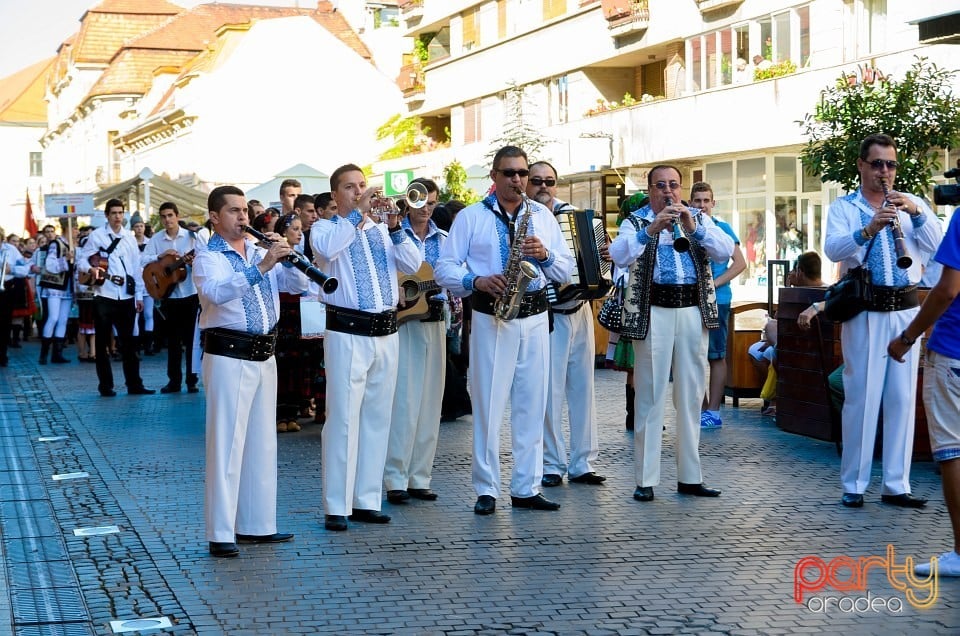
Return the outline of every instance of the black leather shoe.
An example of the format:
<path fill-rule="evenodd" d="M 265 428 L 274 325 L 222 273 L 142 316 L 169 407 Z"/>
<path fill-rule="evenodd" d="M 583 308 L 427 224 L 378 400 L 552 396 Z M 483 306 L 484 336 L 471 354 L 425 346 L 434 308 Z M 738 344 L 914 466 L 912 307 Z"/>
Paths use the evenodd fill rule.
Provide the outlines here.
<path fill-rule="evenodd" d="M 377 524 L 386 524 L 390 522 L 391 518 L 390 516 L 382 513 L 380 511 L 364 509 L 354 509 L 349 518 L 352 521 Z"/>
<path fill-rule="evenodd" d="M 396 504 L 405 504 L 410 500 L 410 495 L 404 490 L 389 490 L 387 493 L 387 499 L 389 503 Z"/>
<path fill-rule="evenodd" d="M 438 495 L 429 488 L 423 489 L 408 488 L 407 491 L 410 497 L 421 500 L 428 501 L 434 501 L 438 499 Z"/>
<path fill-rule="evenodd" d="M 99 392 L 102 397 L 114 397 L 118 394 L 115 391 L 110 389 L 104 390 L 101 389 Z"/>
<path fill-rule="evenodd" d="M 556 487 L 562 485 L 562 476 L 558 474 L 544 474 L 541 480 L 541 485 L 545 487 Z"/>
<path fill-rule="evenodd" d="M 846 507 L 858 508 L 863 506 L 863 495 L 855 493 L 844 493 L 841 500 L 842 505 Z"/>
<path fill-rule="evenodd" d="M 187 392 L 190 393 L 198 393 L 199 389 L 197 385 L 192 385 L 188 384 L 187 387 Z"/>
<path fill-rule="evenodd" d="M 678 493 L 703 497 L 717 497 L 721 495 L 721 490 L 705 487 L 702 483 L 698 484 L 689 484 L 678 482 Z"/>
<path fill-rule="evenodd" d="M 906 508 L 921 508 L 925 506 L 927 502 L 926 498 L 915 497 L 909 493 L 902 493 L 904 494 L 890 495 L 881 495 L 881 500 L 883 503 Z"/>
<path fill-rule="evenodd" d="M 175 384 L 171 382 L 161 388 L 160 391 L 162 394 L 179 393 L 181 390 L 181 384 Z"/>
<path fill-rule="evenodd" d="M 561 506 L 559 503 L 553 502 L 546 499 L 543 495 L 539 494 L 529 497 L 515 497 L 511 496 L 511 503 L 514 508 L 525 508 L 537 510 L 558 510 Z"/>
<path fill-rule="evenodd" d="M 128 395 L 151 395 L 156 393 L 156 390 L 148 389 L 142 386 L 134 387 L 135 388 L 128 389 Z"/>
<path fill-rule="evenodd" d="M 633 498 L 638 501 L 652 501 L 654 497 L 653 487 L 645 487 L 637 486 L 633 494 Z"/>
<path fill-rule="evenodd" d="M 598 475 L 593 472 L 588 472 L 576 477 L 570 477 L 568 482 L 574 483 L 596 485 L 601 485 L 606 479 L 606 477 Z"/>
<path fill-rule="evenodd" d="M 474 509 L 475 514 L 480 515 L 488 515 L 495 512 L 496 500 L 493 496 L 487 495 L 480 495 L 477 500 Z"/>
<path fill-rule="evenodd" d="M 238 543 L 249 543 L 256 544 L 288 542 L 294 538 L 293 533 L 278 533 L 280 532 L 269 535 L 251 535 L 237 534 L 236 537 Z"/>
<path fill-rule="evenodd" d="M 239 556 L 239 549 L 235 543 L 227 542 L 209 542 L 209 552 L 212 556 L 220 558 L 229 558 Z"/>
<path fill-rule="evenodd" d="M 336 531 L 346 531 L 348 528 L 347 519 L 345 516 L 337 515 L 326 515 L 324 525 L 327 530 Z"/>

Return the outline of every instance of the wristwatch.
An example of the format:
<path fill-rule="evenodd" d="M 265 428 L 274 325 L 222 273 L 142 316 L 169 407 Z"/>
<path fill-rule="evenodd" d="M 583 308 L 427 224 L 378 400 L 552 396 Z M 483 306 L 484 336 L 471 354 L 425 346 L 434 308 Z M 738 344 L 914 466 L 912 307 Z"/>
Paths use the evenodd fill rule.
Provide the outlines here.
<path fill-rule="evenodd" d="M 901 343 L 908 346 L 912 346 L 916 342 L 916 338 L 912 339 L 908 338 L 905 330 L 900 333 L 899 339 Z"/>

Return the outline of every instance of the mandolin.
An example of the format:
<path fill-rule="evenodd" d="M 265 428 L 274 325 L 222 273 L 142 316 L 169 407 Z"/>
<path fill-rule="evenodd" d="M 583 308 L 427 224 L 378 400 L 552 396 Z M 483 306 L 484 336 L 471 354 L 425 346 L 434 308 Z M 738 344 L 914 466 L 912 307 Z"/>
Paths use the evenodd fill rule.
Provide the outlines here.
<path fill-rule="evenodd" d="M 401 324 L 409 320 L 426 318 L 430 313 L 428 302 L 430 297 L 440 292 L 441 287 L 435 282 L 433 268 L 425 260 L 415 275 L 398 275 L 401 303 L 397 313 L 397 323 Z"/>
<path fill-rule="evenodd" d="M 187 277 L 187 267 L 192 261 L 195 255 L 195 250 L 191 250 L 180 257 L 170 254 L 160 256 L 157 260 L 146 265 L 143 269 L 143 280 L 148 294 L 156 300 L 161 300 L 169 297 L 177 285 Z"/>

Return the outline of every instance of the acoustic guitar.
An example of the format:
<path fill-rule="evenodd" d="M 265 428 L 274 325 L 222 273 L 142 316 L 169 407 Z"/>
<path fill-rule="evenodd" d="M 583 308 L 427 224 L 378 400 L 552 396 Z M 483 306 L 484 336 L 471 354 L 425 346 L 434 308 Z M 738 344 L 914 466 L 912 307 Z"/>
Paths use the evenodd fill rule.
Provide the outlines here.
<path fill-rule="evenodd" d="M 187 277 L 187 267 L 192 261 L 195 255 L 195 250 L 191 250 L 181 257 L 170 254 L 163 255 L 155 261 L 148 264 L 143 268 L 143 278 L 146 289 L 149 295 L 156 300 L 161 300 L 169 297 L 177 285 Z"/>
<path fill-rule="evenodd" d="M 441 287 L 435 282 L 433 268 L 425 260 L 416 274 L 408 275 L 401 274 L 398 276 L 401 302 L 397 312 L 397 323 L 401 324 L 410 320 L 426 318 L 430 313 L 428 299 L 441 291 Z"/>

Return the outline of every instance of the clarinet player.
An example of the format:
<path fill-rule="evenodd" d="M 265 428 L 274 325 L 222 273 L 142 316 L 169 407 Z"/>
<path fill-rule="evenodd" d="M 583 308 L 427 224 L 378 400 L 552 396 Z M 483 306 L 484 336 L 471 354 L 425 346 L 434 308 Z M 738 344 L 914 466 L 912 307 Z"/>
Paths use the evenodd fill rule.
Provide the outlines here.
<path fill-rule="evenodd" d="M 477 497 L 474 512 L 479 515 L 494 514 L 501 488 L 499 462 L 499 430 L 508 399 L 511 405 L 512 452 L 514 461 L 510 487 L 512 507 L 554 511 L 561 506 L 540 495 L 543 454 L 543 424 L 546 408 L 549 367 L 549 324 L 546 279 L 560 283 L 569 282 L 575 261 L 550 210 L 524 195 L 529 170 L 526 153 L 517 146 L 505 146 L 496 153 L 490 174 L 495 190 L 483 200 L 462 210 L 442 248 L 435 272 L 437 284 L 460 296 L 470 296 L 474 311 L 473 326 L 470 336 L 471 362 L 470 389 L 473 402 L 474 438 L 472 480 Z"/>

